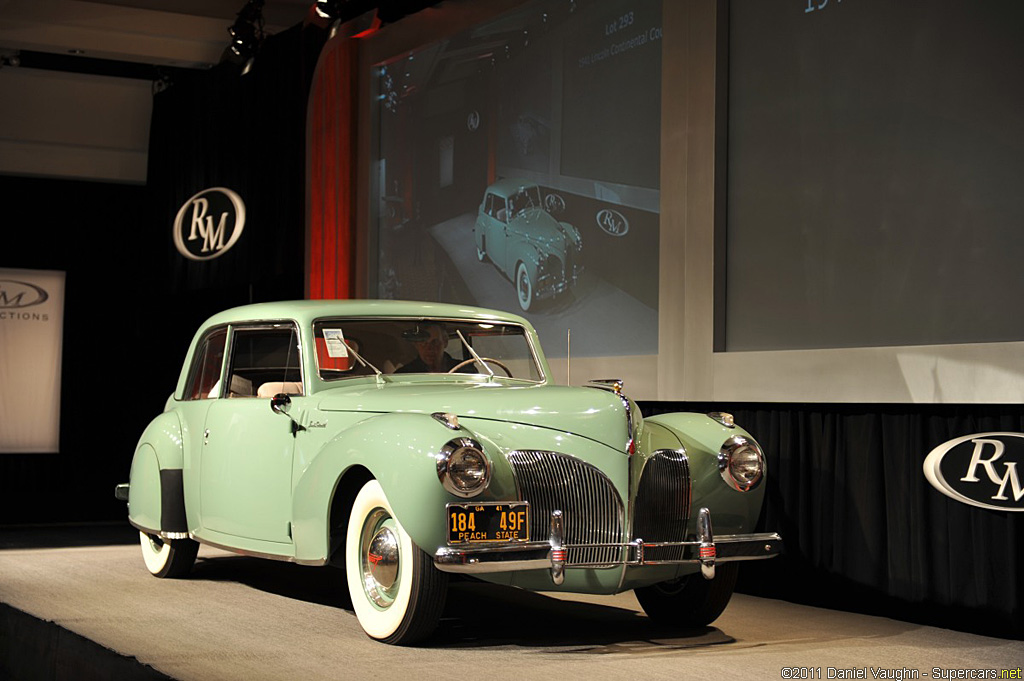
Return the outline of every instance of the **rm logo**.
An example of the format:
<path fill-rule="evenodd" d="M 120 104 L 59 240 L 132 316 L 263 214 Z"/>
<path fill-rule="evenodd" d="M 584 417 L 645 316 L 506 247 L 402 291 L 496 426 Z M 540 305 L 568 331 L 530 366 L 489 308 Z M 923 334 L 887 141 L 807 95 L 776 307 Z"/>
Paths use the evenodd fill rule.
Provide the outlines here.
<path fill-rule="evenodd" d="M 227 188 L 215 187 L 198 192 L 182 205 L 175 218 L 173 235 L 176 248 L 184 256 L 192 260 L 209 260 L 224 254 L 237 242 L 243 231 L 245 220 L 245 206 L 238 194 Z"/>
<path fill-rule="evenodd" d="M 31 283 L 12 280 L 0 280 L 0 308 L 22 308 L 42 304 L 48 299 L 48 293 L 41 287 Z"/>
<path fill-rule="evenodd" d="M 965 436 L 943 443 L 930 452 L 923 464 L 925 476 L 934 487 L 949 497 L 970 505 L 999 511 L 1024 511 L 1024 488 L 1021 477 L 1024 471 L 1018 469 L 1018 464 L 1024 461 L 1024 433 L 992 432 Z"/>

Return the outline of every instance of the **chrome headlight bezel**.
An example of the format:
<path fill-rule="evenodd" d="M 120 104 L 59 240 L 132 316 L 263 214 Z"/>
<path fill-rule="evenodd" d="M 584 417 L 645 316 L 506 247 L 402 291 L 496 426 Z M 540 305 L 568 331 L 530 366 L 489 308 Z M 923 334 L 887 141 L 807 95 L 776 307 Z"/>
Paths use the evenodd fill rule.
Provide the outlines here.
<path fill-rule="evenodd" d="M 491 463 L 479 442 L 470 438 L 460 437 L 449 441 L 442 447 L 437 456 L 437 473 L 442 486 L 450 493 L 461 498 L 474 498 L 487 489 L 491 478 Z M 467 474 L 467 470 L 476 471 Z"/>
<path fill-rule="evenodd" d="M 722 478 L 729 486 L 738 491 L 747 492 L 757 488 L 766 475 L 766 464 L 763 452 L 758 444 L 751 438 L 740 435 L 734 435 L 726 440 L 718 455 L 718 464 Z"/>

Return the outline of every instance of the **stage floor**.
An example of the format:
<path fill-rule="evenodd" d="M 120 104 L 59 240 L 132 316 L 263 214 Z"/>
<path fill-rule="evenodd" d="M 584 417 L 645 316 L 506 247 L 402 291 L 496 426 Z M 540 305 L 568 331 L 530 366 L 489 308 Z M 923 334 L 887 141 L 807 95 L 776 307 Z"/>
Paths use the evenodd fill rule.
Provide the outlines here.
<path fill-rule="evenodd" d="M 1024 643 L 738 595 L 715 625 L 697 632 L 669 632 L 651 625 L 631 593 L 610 597 L 569 597 L 538 594 L 466 581 L 453 585 L 438 637 L 424 648 L 396 648 L 377 643 L 364 636 L 351 611 L 340 571 L 246 558 L 204 547 L 190 579 L 158 580 L 147 573 L 137 544 L 90 542 L 131 542 L 132 532 L 117 528 L 101 533 L 73 530 L 36 539 L 32 531 L 0 531 L 0 678 L 36 678 L 38 669 L 48 669 L 47 678 L 92 678 L 257 679 L 457 679 L 461 678 L 518 679 L 551 676 L 576 679 L 685 678 L 781 679 L 784 668 L 805 667 L 804 678 L 874 678 L 881 668 L 891 678 L 933 678 L 934 669 L 1016 670 L 1024 664 Z"/>

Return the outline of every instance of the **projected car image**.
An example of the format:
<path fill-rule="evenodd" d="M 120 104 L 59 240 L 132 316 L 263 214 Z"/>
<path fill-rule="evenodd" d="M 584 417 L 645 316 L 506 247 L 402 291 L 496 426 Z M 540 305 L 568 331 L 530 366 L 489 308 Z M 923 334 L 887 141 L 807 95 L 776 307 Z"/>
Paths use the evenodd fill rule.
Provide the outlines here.
<path fill-rule="evenodd" d="M 536 591 L 612 594 L 632 589 L 649 618 L 677 628 L 700 627 L 716 619 L 731 599 L 739 561 L 771 558 L 783 549 L 777 533 L 755 533 L 765 488 L 765 457 L 757 442 L 727 414 L 670 413 L 645 418 L 616 379 L 577 387 L 554 385 L 534 328 L 521 316 L 459 305 L 356 300 L 265 303 L 231 309 L 207 319 L 194 336 L 173 394 L 139 439 L 127 483 L 117 487 L 115 496 L 128 502 L 128 519 L 139 530 L 143 563 L 156 577 L 183 577 L 192 570 L 200 543 L 242 554 L 309 565 L 341 567 L 357 620 L 370 637 L 390 644 L 410 644 L 430 636 L 439 623 L 452 573 Z"/>
<path fill-rule="evenodd" d="M 581 259 L 582 238 L 578 230 L 568 223 L 558 221 L 545 208 L 545 201 L 537 184 L 513 179 L 505 179 L 490 185 L 485 192 L 474 227 L 474 237 L 478 260 L 488 259 L 511 280 L 515 288 L 518 302 L 523 311 L 529 311 L 536 301 L 560 294 L 575 284 L 583 270 Z"/>

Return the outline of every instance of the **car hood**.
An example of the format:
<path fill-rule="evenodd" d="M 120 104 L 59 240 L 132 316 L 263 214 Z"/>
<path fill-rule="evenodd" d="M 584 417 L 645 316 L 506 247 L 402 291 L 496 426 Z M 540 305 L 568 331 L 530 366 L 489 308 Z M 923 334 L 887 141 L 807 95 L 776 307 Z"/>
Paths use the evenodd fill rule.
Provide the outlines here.
<path fill-rule="evenodd" d="M 627 415 L 623 401 L 617 396 L 601 389 L 560 386 L 513 386 L 495 383 L 439 382 L 389 383 L 379 387 L 341 388 L 327 392 L 319 403 L 320 410 L 380 413 L 453 413 L 464 419 L 534 426 L 578 435 L 624 451 L 627 435 Z"/>
<path fill-rule="evenodd" d="M 509 230 L 521 235 L 526 239 L 562 249 L 564 245 L 565 238 L 557 220 L 541 208 L 531 208 L 516 216 L 509 223 Z"/>

